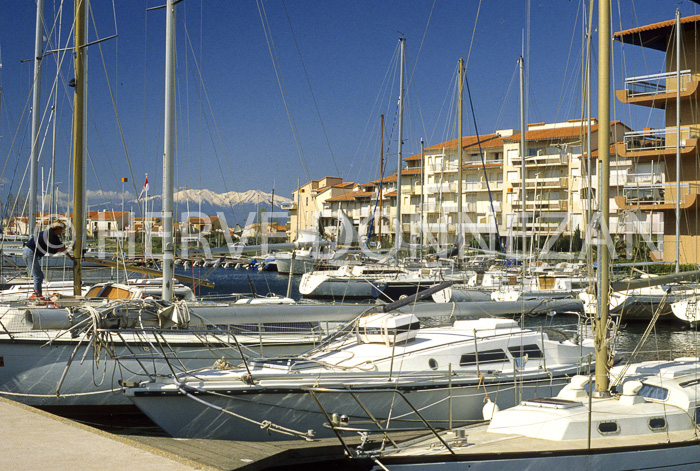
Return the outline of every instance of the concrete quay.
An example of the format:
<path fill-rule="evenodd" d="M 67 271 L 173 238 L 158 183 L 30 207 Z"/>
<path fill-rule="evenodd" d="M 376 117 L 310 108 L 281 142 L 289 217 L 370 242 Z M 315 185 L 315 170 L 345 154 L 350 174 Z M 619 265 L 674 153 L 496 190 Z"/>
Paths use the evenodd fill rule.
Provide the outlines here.
<path fill-rule="evenodd" d="M 0 397 L 0 469 L 18 471 L 44 469 L 74 471 L 83 470 L 122 471 L 151 471 L 155 470 L 172 471 L 211 470 L 216 469 L 127 438 L 107 433 L 85 425 L 44 412 Z"/>
<path fill-rule="evenodd" d="M 301 440 L 273 440 L 269 442 L 247 442 L 195 439 L 178 439 L 160 436 L 132 435 L 116 435 L 0 397 L 0 470 L 18 471 L 44 469 L 74 471 L 80 470 L 119 471 L 188 471 L 192 470 L 215 471 L 255 471 L 273 468 L 314 470 L 319 469 L 353 469 L 359 464 L 345 459 L 343 447 L 337 439 L 322 439 L 309 442 Z M 356 446 L 360 443 L 358 436 L 349 436 L 345 442 L 350 446 Z"/>

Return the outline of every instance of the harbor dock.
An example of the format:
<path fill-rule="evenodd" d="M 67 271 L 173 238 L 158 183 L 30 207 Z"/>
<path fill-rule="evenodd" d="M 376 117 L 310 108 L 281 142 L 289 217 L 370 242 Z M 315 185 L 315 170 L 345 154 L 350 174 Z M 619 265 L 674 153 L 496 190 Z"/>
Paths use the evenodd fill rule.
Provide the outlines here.
<path fill-rule="evenodd" d="M 291 441 L 247 442 L 195 439 L 176 439 L 162 436 L 124 435 L 113 434 L 6 399 L 0 398 L 0 463 L 0 469 L 11 469 L 15 471 L 45 469 L 74 471 L 78 469 L 108 471 L 150 471 L 154 470 L 181 471 L 199 470 L 208 471 L 234 470 L 249 471 L 289 466 L 303 466 L 307 469 L 313 469 L 313 465 L 343 459 L 343 449 L 337 439 L 326 439 L 309 442 L 297 440 Z M 359 440 L 353 437 L 348 440 L 348 444 L 358 445 Z"/>

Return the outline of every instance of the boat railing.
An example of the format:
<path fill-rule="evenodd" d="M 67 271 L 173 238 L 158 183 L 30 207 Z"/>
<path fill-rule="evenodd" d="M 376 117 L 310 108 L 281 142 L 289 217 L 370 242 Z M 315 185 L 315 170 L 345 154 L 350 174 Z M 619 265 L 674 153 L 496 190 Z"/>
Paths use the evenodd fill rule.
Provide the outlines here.
<path fill-rule="evenodd" d="M 383 435 L 384 443 L 389 442 L 396 448 L 400 448 L 399 444 L 394 440 L 390 434 L 413 432 L 421 432 L 430 431 L 451 454 L 455 454 L 447 442 L 429 422 L 424 418 L 420 412 L 403 393 L 395 389 L 344 389 L 314 387 L 302 388 L 310 394 L 326 420 L 324 427 L 331 429 L 341 443 L 348 456 L 353 457 L 367 456 L 373 453 L 365 449 L 371 435 L 378 434 Z M 384 394 L 393 396 L 392 403 L 398 399 L 406 405 L 422 426 L 418 427 L 391 427 L 391 417 L 384 419 L 378 418 L 363 402 L 360 397 L 363 394 Z M 328 412 L 319 399 L 320 394 L 349 395 L 362 410 L 366 416 L 367 421 L 360 423 L 358 427 L 350 426 L 347 416 Z M 351 432 L 360 434 L 362 442 L 353 452 L 343 436 L 343 432 Z"/>

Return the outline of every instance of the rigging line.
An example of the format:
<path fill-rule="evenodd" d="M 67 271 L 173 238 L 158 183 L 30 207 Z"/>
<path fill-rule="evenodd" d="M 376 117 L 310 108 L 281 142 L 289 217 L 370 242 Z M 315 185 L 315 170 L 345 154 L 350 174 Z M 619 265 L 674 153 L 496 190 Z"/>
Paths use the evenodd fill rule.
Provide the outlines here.
<path fill-rule="evenodd" d="M 437 0 L 433 0 L 429 15 L 419 47 L 415 62 L 411 71 L 411 74 L 408 83 L 414 85 L 414 91 L 419 111 L 419 115 L 421 118 L 421 123 L 423 131 L 423 135 L 427 135 L 424 122 L 422 116 L 420 104 L 417 93 L 415 93 L 415 83 L 413 79 L 420 55 L 422 51 L 425 41 L 432 16 L 435 6 Z"/>
<path fill-rule="evenodd" d="M 203 92 L 214 127 L 226 162 L 231 176 L 231 181 L 236 192 L 239 193 L 237 185 L 228 155 L 217 120 L 213 112 L 213 108 L 203 77 L 200 66 L 195 55 L 190 35 L 186 25 L 183 25 L 185 34 L 192 56 L 192 61 L 196 69 L 199 81 L 194 81 L 194 86 L 199 98 L 200 104 L 202 103 L 202 92 Z M 223 178 L 224 173 L 214 139 L 210 131 L 209 133 L 214 154 L 222 176 Z M 211 129 L 208 116 L 201 105 L 200 107 L 207 129 Z M 223 179 L 224 188 L 228 191 L 227 179 Z M 232 210 L 234 208 L 233 201 L 230 204 Z M 240 194 L 237 197 L 240 203 Z M 201 91 L 199 85 L 199 84 L 201 84 Z"/>
<path fill-rule="evenodd" d="M 469 61 L 474 41 L 475 34 L 479 16 L 482 0 L 479 0 L 479 2 L 473 28 L 472 34 L 468 51 L 467 59 L 465 63 L 465 74 L 468 67 Z"/>
<path fill-rule="evenodd" d="M 484 157 L 477 125 L 473 103 L 466 73 L 464 74 L 467 89 L 472 116 L 475 128 L 475 133 L 477 137 L 477 143 L 479 148 L 479 152 L 488 192 L 491 209 L 494 219 L 494 223 L 496 234 L 496 244 L 499 252 L 504 252 L 500 239 L 500 235 L 498 227 L 498 219 L 495 211 L 492 194 L 490 188 L 486 171 Z M 459 145 L 461 145 L 460 141 Z"/>
<path fill-rule="evenodd" d="M 135 194 L 139 191 L 136 186 L 136 181 L 134 174 L 129 152 L 127 146 L 119 113 L 117 106 L 113 88 L 109 78 L 109 73 L 107 69 L 103 50 L 102 49 L 102 43 L 97 43 L 103 68 L 105 74 L 107 86 L 109 93 L 118 128 L 119 136 L 120 136 L 132 183 Z M 93 11 L 91 7 L 90 12 L 90 17 L 97 37 L 99 37 Z M 87 153 L 95 172 L 97 174 L 89 152 Z M 97 130 L 96 123 L 93 121 L 96 132 Z M 109 201 L 113 204 L 115 202 Z M 100 188 L 102 190 L 101 185 Z"/>
<path fill-rule="evenodd" d="M 431 133 L 429 137 L 429 142 L 433 141 L 435 135 L 437 131 L 437 127 L 444 110 L 445 110 L 446 105 L 451 107 L 453 104 L 452 100 L 450 100 L 450 93 L 451 87 L 448 87 L 444 96 L 443 102 L 441 106 L 436 121 L 435 119 L 435 124 Z M 449 115 L 449 109 L 446 113 L 446 120 L 450 120 L 447 116 Z M 452 78 L 455 75 L 451 75 Z"/>
<path fill-rule="evenodd" d="M 565 88 L 567 73 L 569 66 L 571 60 L 574 43 L 574 39 L 578 34 L 576 31 L 576 25 L 578 24 L 579 14 L 579 10 L 577 7 L 576 13 L 576 17 L 573 24 L 571 38 L 568 53 L 563 75 L 564 79 L 562 82 L 562 84 L 557 105 L 557 109 L 555 113 L 555 122 L 557 122 L 558 117 L 562 102 Z"/>
<path fill-rule="evenodd" d="M 386 69 L 382 83 L 373 104 L 368 118 L 363 129 L 360 141 L 364 141 L 369 129 L 374 129 L 370 123 L 374 122 L 374 110 L 380 107 L 384 97 L 386 97 L 389 92 L 390 85 L 395 80 L 396 74 L 396 65 L 398 62 L 398 58 L 399 44 L 397 43 L 388 67 Z M 359 149 L 357 149 L 350 166 L 352 169 L 355 165 L 355 161 L 359 158 Z M 389 116 L 388 110 L 389 110 L 390 103 L 388 103 L 385 115 Z"/>
<path fill-rule="evenodd" d="M 508 87 L 503 101 L 496 120 L 496 129 L 500 128 L 500 124 L 505 112 L 505 107 L 512 90 L 515 78 L 518 74 L 518 61 L 517 61 Z"/>
<path fill-rule="evenodd" d="M 7 213 L 7 205 L 10 201 L 10 198 L 19 166 L 20 158 L 20 153 L 18 150 L 17 156 L 17 160 L 14 169 L 12 177 L 10 180 L 10 186 L 8 192 L 7 199 L 7 203 L 3 209 L 3 213 Z M 18 193 L 15 197 L 11 208 L 9 214 L 14 216 L 16 213 L 17 205 L 19 204 L 20 198 L 19 191 L 21 191 L 22 184 L 20 181 Z M 29 121 L 25 122 L 24 131 L 21 135 L 25 137 L 29 125 Z M 20 126 L 22 126 L 18 124 L 18 132 Z M 23 137 L 21 142 L 24 142 L 24 137 Z M 8 158 L 12 154 L 8 154 Z M 25 168 L 25 176 L 26 174 L 26 166 Z M 14 145 L 14 139 L 13 141 L 13 147 Z M 21 144 L 19 147 L 23 147 Z M 22 181 L 23 183 L 24 175 Z M 3 235 L 4 238 L 4 232 Z"/>
<path fill-rule="evenodd" d="M 20 131 L 22 127 L 21 123 L 23 121 L 29 107 L 29 104 L 32 98 L 32 94 L 29 93 L 25 102 L 25 105 L 20 116 L 19 123 L 17 127 L 8 151 L 7 157 L 0 173 L 0 180 L 3 180 L 6 168 L 18 138 Z M 19 148 L 17 157 L 19 161 L 19 159 Z"/>
<path fill-rule="evenodd" d="M 282 4 L 294 42 L 309 89 L 322 129 L 329 151 L 332 160 L 337 174 L 341 174 L 336 161 L 327 133 L 318 105 L 316 98 L 312 89 L 310 80 L 301 53 L 292 25 L 284 0 L 283 0 Z"/>
<path fill-rule="evenodd" d="M 292 112 L 286 96 L 285 89 L 279 68 L 273 41 L 272 42 L 271 32 L 264 7 L 261 0 L 256 0 L 257 5 L 260 18 L 275 74 L 280 91 L 287 116 L 295 143 L 298 151 L 301 164 L 308 181 L 312 180 L 306 163 Z"/>

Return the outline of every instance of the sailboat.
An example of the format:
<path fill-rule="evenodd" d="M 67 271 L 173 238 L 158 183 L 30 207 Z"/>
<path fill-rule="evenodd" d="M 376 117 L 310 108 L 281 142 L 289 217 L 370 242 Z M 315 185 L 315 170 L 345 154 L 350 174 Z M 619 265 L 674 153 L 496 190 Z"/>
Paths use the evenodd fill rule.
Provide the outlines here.
<path fill-rule="evenodd" d="M 305 351 L 318 343 L 323 335 L 317 323 L 303 320 L 285 330 L 278 326 L 272 333 L 256 328 L 265 310 L 254 305 L 207 304 L 204 312 L 183 299 L 191 298 L 191 290 L 176 283 L 172 263 L 172 239 L 164 239 L 164 276 L 159 282 L 107 283 L 95 285 L 83 299 L 81 261 L 85 259 L 82 253 L 82 231 L 76 230 L 75 252 L 79 260 L 75 265 L 72 285 L 74 297 L 51 298 L 47 303 L 9 303 L 0 307 L 0 353 L 3 366 L 0 370 L 0 394 L 27 404 L 62 409 L 75 405 L 128 406 L 129 402 L 119 392 L 119 381 L 134 381 L 144 377 L 172 372 L 174 367 L 197 368 L 211 365 L 223 356 L 238 358 L 245 354 L 261 354 L 245 347 L 266 345 L 273 354 Z M 82 151 L 82 88 L 85 12 L 85 2 L 78 2 L 75 18 L 75 62 L 76 80 L 74 114 L 75 143 L 74 228 L 82 227 L 83 190 L 81 157 Z M 172 94 L 174 79 L 174 41 L 168 40 L 166 59 L 168 65 L 166 94 Z M 168 38 L 174 35 L 175 4 L 168 1 Z M 172 180 L 164 185 L 166 197 L 172 196 Z M 270 315 L 269 322 L 286 322 L 278 312 L 276 317 Z M 166 141 L 174 136 L 172 127 L 166 125 Z M 174 109 L 167 108 L 166 119 L 174 118 Z M 166 142 L 166 156 L 172 156 L 172 146 Z M 356 316 L 365 307 L 356 307 L 350 318 Z M 172 210 L 164 203 L 165 212 L 172 215 Z M 174 364 L 169 361 L 176 354 L 179 360 Z M 174 105 L 174 96 L 165 102 Z M 172 218 L 164 226 L 172 228 Z M 165 167 L 173 167 L 172 159 Z M 326 317 L 333 317 L 326 308 Z M 243 324 L 255 325 L 247 329 Z"/>
<path fill-rule="evenodd" d="M 373 461 L 377 468 L 397 470 L 405 469 L 536 470 L 566 469 L 571 470 L 604 469 L 608 470 L 653 469 L 696 470 L 700 465 L 700 440 L 697 431 L 700 403 L 700 358 L 680 358 L 670 361 L 652 361 L 611 367 L 609 351 L 609 250 L 599 247 L 598 307 L 596 333 L 596 363 L 595 374 L 577 376 L 554 397 L 525 401 L 515 407 L 489 415 L 490 422 L 476 427 L 459 428 L 443 433 L 435 432 L 406 444 L 373 451 L 361 445 L 359 453 L 346 449 L 351 455 Z M 599 122 L 609 126 L 610 3 L 602 0 L 599 4 Z M 604 233 L 609 219 L 609 133 L 607 129 L 598 133 L 599 158 L 602 164 L 601 207 Z"/>
<path fill-rule="evenodd" d="M 387 313 L 378 306 L 351 323 L 344 331 L 303 355 L 255 360 L 241 367 L 218 368 L 185 372 L 141 382 L 125 389 L 126 396 L 146 415 L 173 437 L 259 441 L 298 438 L 332 437 L 332 431 L 322 425 L 326 417 L 335 413 L 341 422 L 357 426 L 368 411 L 374 411 L 370 420 L 409 427 L 417 420 L 414 410 L 434 427 L 468 423 L 480 419 L 486 397 L 501 407 L 516 403 L 521 398 L 531 398 L 560 388 L 570 375 L 585 370 L 587 355 L 593 351 L 591 340 L 581 342 L 550 339 L 546 333 L 520 327 L 512 320 L 493 318 L 459 321 L 444 327 L 421 327 L 410 305 Z M 330 414 L 320 411 L 316 402 L 325 405 Z M 403 402 L 400 396 L 409 396 L 410 404 Z"/>

